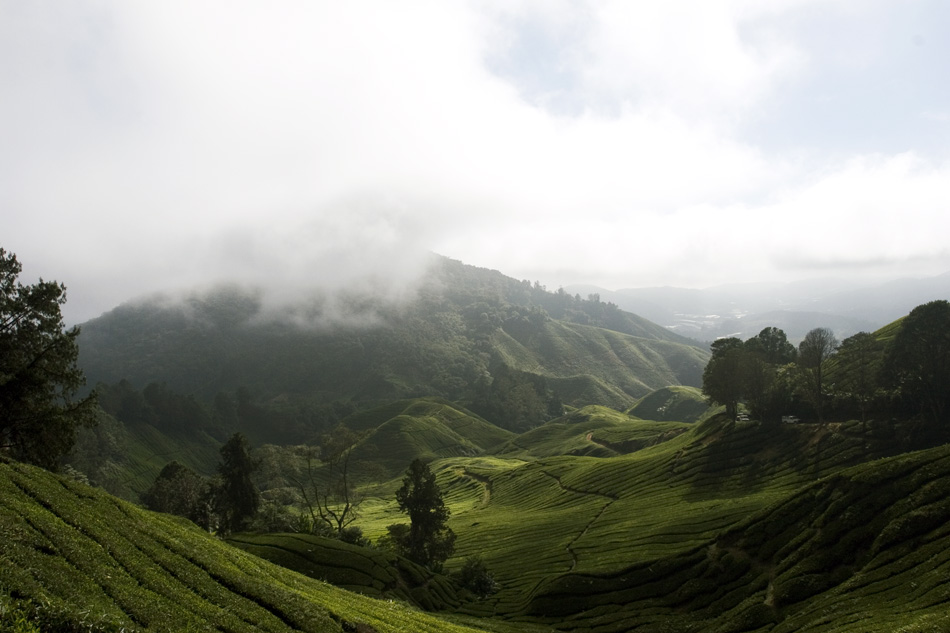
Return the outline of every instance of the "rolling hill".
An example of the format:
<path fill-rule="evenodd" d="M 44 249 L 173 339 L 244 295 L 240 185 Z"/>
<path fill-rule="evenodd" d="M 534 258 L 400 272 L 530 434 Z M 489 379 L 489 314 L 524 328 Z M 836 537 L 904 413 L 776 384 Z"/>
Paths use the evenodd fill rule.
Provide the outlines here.
<path fill-rule="evenodd" d="M 142 510 L 103 492 L 32 467 L 2 461 L 0 465 L 0 626 L 38 624 L 43 631 L 137 632 L 224 631 L 305 631 L 323 633 L 350 631 L 456 633 L 486 629 L 457 624 L 421 612 L 400 602 L 376 600 L 343 590 L 273 564 L 220 541 L 183 520 Z M 500 623 L 485 623 L 491 631 L 519 631 Z M 3 629 L 32 632 L 36 628 Z"/>
<path fill-rule="evenodd" d="M 878 423 L 863 431 L 860 424 L 778 425 L 731 421 L 718 415 L 698 424 L 646 421 L 594 407 L 530 432 L 549 437 L 534 444 L 549 455 L 507 454 L 445 457 L 431 462 L 452 512 L 451 525 L 458 535 L 457 550 L 446 569 L 455 571 L 468 555 L 482 556 L 500 584 L 499 592 L 484 600 L 468 601 L 454 587 L 382 552 L 299 535 L 235 535 L 234 548 L 179 519 L 147 512 L 85 485 L 23 465 L 0 462 L 0 613 L 24 613 L 56 630 L 217 630 L 536 631 L 553 629 L 573 632 L 670 631 L 772 632 L 917 631 L 945 630 L 950 599 L 950 446 L 894 455 L 893 429 Z M 595 457 L 565 454 L 584 441 L 596 447 L 598 434 L 626 428 L 653 438 L 638 450 Z M 367 535 L 378 537 L 394 519 L 392 504 L 379 498 L 359 522 Z M 439 411 L 438 403 L 420 402 L 376 414 L 391 421 L 413 406 Z M 326 578 L 385 601 L 358 596 L 308 577 Z M 406 600 L 441 612 L 429 616 L 390 599 Z M 290 569 L 268 564 L 240 549 L 257 554 Z"/>
<path fill-rule="evenodd" d="M 263 289 L 226 286 L 173 298 L 157 297 L 125 304 L 83 325 L 79 340 L 81 365 L 90 384 L 114 384 L 124 379 L 140 389 L 156 382 L 209 403 L 218 394 L 248 389 L 257 403 L 283 402 L 295 407 L 342 402 L 362 409 L 409 397 L 438 396 L 460 403 L 493 422 L 512 429 L 527 429 L 555 416 L 560 405 L 605 404 L 623 409 L 653 390 L 670 385 L 698 385 L 708 352 L 685 338 L 593 297 L 585 300 L 446 259 L 438 258 L 411 300 L 393 304 L 368 295 L 302 295 L 279 310 L 267 303 Z"/>

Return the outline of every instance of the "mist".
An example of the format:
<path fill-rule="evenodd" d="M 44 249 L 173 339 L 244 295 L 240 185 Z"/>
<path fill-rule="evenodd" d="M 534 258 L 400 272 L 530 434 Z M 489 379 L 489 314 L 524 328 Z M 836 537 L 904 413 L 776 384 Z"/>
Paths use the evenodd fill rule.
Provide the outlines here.
<path fill-rule="evenodd" d="M 81 323 L 134 296 L 225 283 L 265 287 L 277 296 L 362 286 L 396 297 L 410 291 L 432 252 L 555 288 L 580 283 L 615 289 L 667 285 L 700 288 L 726 283 L 787 281 L 832 276 L 874 279 L 935 275 L 950 270 L 946 210 L 950 204 L 950 91 L 945 80 L 950 44 L 938 29 L 950 19 L 944 3 L 916 0 L 912 10 L 886 2 L 708 2 L 636 7 L 621 2 L 400 4 L 283 2 L 278 6 L 220 2 L 140 4 L 83 0 L 65 5 L 44 1 L 0 4 L 0 204 L 3 210 L 3 247 L 19 256 L 26 278 L 56 279 L 68 285 L 67 321 Z"/>

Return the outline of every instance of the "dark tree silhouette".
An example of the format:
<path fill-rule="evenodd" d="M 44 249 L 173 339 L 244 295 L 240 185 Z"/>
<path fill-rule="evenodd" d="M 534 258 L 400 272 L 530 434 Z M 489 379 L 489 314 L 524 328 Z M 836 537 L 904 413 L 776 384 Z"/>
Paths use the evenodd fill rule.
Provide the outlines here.
<path fill-rule="evenodd" d="M 743 396 L 744 387 L 742 373 L 744 352 L 742 340 L 731 337 L 717 340 L 711 345 L 712 355 L 703 373 L 703 392 L 711 402 L 718 404 L 725 405 L 727 415 L 734 419 L 738 411 L 738 402 Z"/>
<path fill-rule="evenodd" d="M 156 478 L 152 485 L 141 497 L 143 504 L 150 510 L 178 515 L 198 522 L 201 514 L 200 508 L 205 482 L 201 476 L 189 468 L 174 460 L 165 466 Z"/>
<path fill-rule="evenodd" d="M 943 432 L 947 431 L 947 417 L 950 398 L 950 301 L 936 300 L 916 307 L 904 319 L 888 350 L 885 361 L 885 371 L 892 385 L 903 395 L 919 402 L 922 410 L 928 414 L 937 427 L 944 427 Z"/>
<path fill-rule="evenodd" d="M 18 281 L 22 266 L 13 254 L 0 249 L 0 450 L 19 460 L 56 470 L 62 457 L 68 453 L 75 442 L 77 428 L 94 426 L 96 419 L 96 397 L 94 393 L 76 401 L 72 400 L 85 381 L 82 371 L 77 367 L 79 328 L 66 329 L 61 314 L 61 307 L 66 301 L 64 285 L 40 280 L 37 284 L 25 286 Z"/>
<path fill-rule="evenodd" d="M 243 434 L 236 432 L 220 450 L 222 461 L 217 467 L 221 480 L 218 498 L 220 521 L 219 528 L 221 532 L 228 533 L 242 529 L 248 521 L 254 517 L 260 505 L 260 494 L 252 479 L 252 475 L 259 465 L 251 456 L 249 443 Z"/>
<path fill-rule="evenodd" d="M 824 393 L 824 373 L 826 362 L 834 353 L 838 346 L 838 342 L 831 330 L 826 328 L 815 328 L 807 333 L 799 346 L 799 358 L 798 365 L 801 372 L 803 394 L 815 409 L 820 424 L 824 423 L 823 411 Z"/>
<path fill-rule="evenodd" d="M 403 554 L 413 561 L 437 571 L 441 570 L 442 563 L 449 557 L 454 550 L 455 534 L 446 524 L 451 512 L 444 504 L 441 491 L 436 482 L 435 476 L 422 460 L 416 458 L 411 464 L 405 474 L 402 485 L 396 493 L 396 498 L 401 510 L 409 514 L 410 524 L 408 531 L 395 526 L 390 526 L 390 534 Z"/>

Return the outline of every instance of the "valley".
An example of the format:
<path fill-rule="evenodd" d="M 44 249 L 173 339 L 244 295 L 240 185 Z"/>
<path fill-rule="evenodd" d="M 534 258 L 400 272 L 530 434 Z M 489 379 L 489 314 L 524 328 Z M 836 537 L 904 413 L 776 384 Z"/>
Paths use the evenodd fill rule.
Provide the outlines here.
<path fill-rule="evenodd" d="M 98 425 L 80 429 L 58 475 L 0 456 L 0 631 L 446 631 L 621 633 L 627 631 L 792 632 L 940 631 L 950 629 L 950 453 L 939 429 L 907 399 L 881 400 L 867 417 L 847 392 L 835 389 L 827 420 L 790 424 L 749 414 L 729 415 L 703 391 L 710 349 L 595 298 L 584 299 L 441 259 L 414 301 L 396 306 L 351 298 L 359 326 L 322 321 L 317 310 L 290 320 L 268 316 L 252 289 L 228 287 L 183 296 L 180 302 L 150 300 L 124 305 L 83 326 L 79 362 L 98 391 Z M 418 460 L 431 469 L 455 542 L 443 564 L 423 566 L 401 555 L 390 527 L 408 521 L 396 498 L 408 465 Z M 236 530 L 221 529 L 215 498 L 199 496 L 220 487 L 222 448 L 240 436 L 250 449 L 248 472 L 261 504 Z M 188 476 L 203 514 L 152 512 L 141 507 L 171 463 Z M 486 591 L 477 592 L 461 580 L 461 571 L 474 560 L 491 575 Z M 873 333 L 880 346 L 898 339 L 905 323 L 901 319 Z M 849 367 L 831 357 L 828 379 L 842 385 Z M 334 525 L 323 514 L 353 504 L 347 522 Z M 808 402 L 795 391 L 786 406 L 808 413 Z M 802 370 L 792 363 L 770 370 L 782 377 Z M 184 499 L 184 479 L 168 490 Z"/>

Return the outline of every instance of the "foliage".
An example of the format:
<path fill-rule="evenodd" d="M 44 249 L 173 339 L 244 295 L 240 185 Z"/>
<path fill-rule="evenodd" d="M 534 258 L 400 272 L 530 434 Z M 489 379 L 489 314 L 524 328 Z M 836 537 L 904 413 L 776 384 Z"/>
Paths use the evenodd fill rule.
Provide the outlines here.
<path fill-rule="evenodd" d="M 78 400 L 73 399 L 85 381 L 83 373 L 77 365 L 79 328 L 66 329 L 61 314 L 61 307 L 66 301 L 65 285 L 41 280 L 33 285 L 24 285 L 17 280 L 22 268 L 15 255 L 0 248 L 0 450 L 17 459 L 55 470 L 74 444 L 77 428 L 92 426 L 96 422 L 95 393 Z"/>
<path fill-rule="evenodd" d="M 177 461 L 173 461 L 166 465 L 159 474 L 153 484 L 141 497 L 142 501 L 146 508 L 155 511 L 168 513 L 187 518 L 199 524 L 207 524 L 201 519 L 208 514 L 203 508 L 206 495 L 205 490 L 208 485 L 201 476 Z"/>
<path fill-rule="evenodd" d="M 892 386 L 896 387 L 901 394 L 918 402 L 921 410 L 927 414 L 936 428 L 945 435 L 950 433 L 950 422 L 947 417 L 950 410 L 950 342 L 950 301 L 938 300 L 917 307 L 904 318 L 899 331 L 888 348 L 885 370 Z"/>
<path fill-rule="evenodd" d="M 411 463 L 404 476 L 402 485 L 396 492 L 396 499 L 400 509 L 408 514 L 410 519 L 409 529 L 396 532 L 390 529 L 390 535 L 404 554 L 411 560 L 439 572 L 443 562 L 454 552 L 455 534 L 446 524 L 450 515 L 450 510 L 444 503 L 441 491 L 429 466 L 417 458 Z"/>
<path fill-rule="evenodd" d="M 738 411 L 738 404 L 744 393 L 742 376 L 744 357 L 741 339 L 730 337 L 715 341 L 711 347 L 712 355 L 703 373 L 703 393 L 714 403 L 725 405 L 727 415 L 735 419 Z"/>
<path fill-rule="evenodd" d="M 826 399 L 825 386 L 825 372 L 829 358 L 834 354 L 838 346 L 838 342 L 832 331 L 826 328 L 816 328 L 809 331 L 799 345 L 799 356 L 798 365 L 801 381 L 802 393 L 816 411 L 819 423 L 824 423 L 824 404 Z"/>
<path fill-rule="evenodd" d="M 476 555 L 467 556 L 457 576 L 459 582 L 462 587 L 470 591 L 476 596 L 480 598 L 486 598 L 498 591 L 498 585 L 494 578 L 493 574 L 489 571 L 487 566 L 480 556 Z"/>
<path fill-rule="evenodd" d="M 322 523 L 334 530 L 339 538 L 356 538 L 350 525 L 357 519 L 362 498 L 355 488 L 351 464 L 352 451 L 363 437 L 345 426 L 341 425 L 323 436 L 319 447 L 302 446 L 307 464 L 302 472 L 295 473 L 292 478 L 310 514 L 312 530 Z M 314 462 L 317 454 L 323 467 L 318 471 Z"/>
<path fill-rule="evenodd" d="M 251 457 L 249 443 L 241 433 L 235 433 L 220 450 L 221 458 L 218 468 L 220 483 L 218 494 L 218 513 L 220 517 L 220 531 L 227 533 L 242 529 L 255 515 L 260 505 L 260 494 L 251 477 L 259 464 Z"/>

